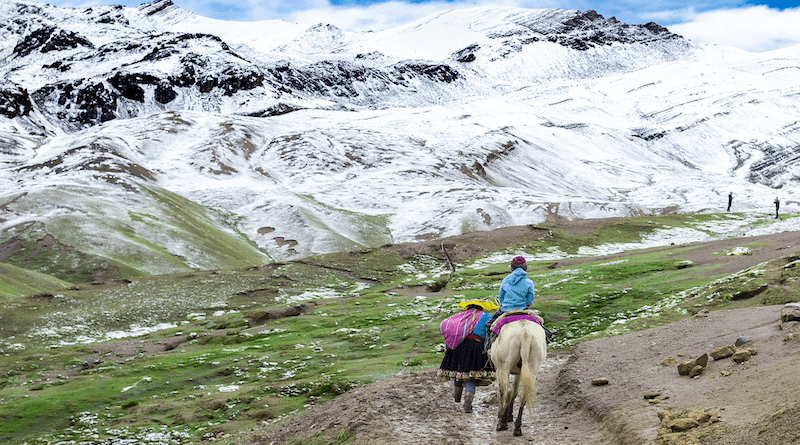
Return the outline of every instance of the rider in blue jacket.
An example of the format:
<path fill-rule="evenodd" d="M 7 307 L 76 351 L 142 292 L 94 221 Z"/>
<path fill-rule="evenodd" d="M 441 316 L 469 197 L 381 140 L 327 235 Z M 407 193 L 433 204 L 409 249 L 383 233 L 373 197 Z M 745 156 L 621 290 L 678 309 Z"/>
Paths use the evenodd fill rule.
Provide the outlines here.
<path fill-rule="evenodd" d="M 511 261 L 510 265 L 511 269 L 511 273 L 502 280 L 498 296 L 500 307 L 492 316 L 487 323 L 486 328 L 488 334 L 490 327 L 502 313 L 513 310 L 517 310 L 528 309 L 534 300 L 535 296 L 535 291 L 533 282 L 527 276 L 527 262 L 523 256 L 516 256 Z M 486 335 L 485 348 L 487 350 L 491 342 L 491 335 Z M 545 329 L 549 340 L 550 335 L 549 331 Z"/>
<path fill-rule="evenodd" d="M 534 300 L 535 296 L 534 284 L 527 276 L 527 263 L 523 256 L 517 256 L 511 262 L 512 272 L 504 278 L 501 283 L 498 298 L 500 305 L 500 312 L 505 312 L 511 310 L 528 309 Z"/>

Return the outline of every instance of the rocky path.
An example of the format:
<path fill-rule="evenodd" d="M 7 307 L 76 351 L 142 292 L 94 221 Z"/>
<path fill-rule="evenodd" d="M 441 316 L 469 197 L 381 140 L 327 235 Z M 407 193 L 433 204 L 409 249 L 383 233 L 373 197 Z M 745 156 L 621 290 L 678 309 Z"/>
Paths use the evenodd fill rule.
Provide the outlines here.
<path fill-rule="evenodd" d="M 390 445 L 470 444 L 607 445 L 661 444 L 678 445 L 694 443 L 703 438 L 714 445 L 741 445 L 755 443 L 792 443 L 800 438 L 793 419 L 800 413 L 800 385 L 796 385 L 796 376 L 800 374 L 800 328 L 781 329 L 779 305 L 720 311 L 640 332 L 582 343 L 568 352 L 550 353 L 537 378 L 537 400 L 534 413 L 525 414 L 522 437 L 513 437 L 511 430 L 495 432 L 497 384 L 479 388 L 472 413 L 468 414 L 452 400 L 450 383 L 437 378 L 433 369 L 398 375 L 351 391 L 330 402 L 310 408 L 304 413 L 262 435 L 259 444 L 284 444 L 296 439 L 309 439 L 322 431 L 329 435 L 344 430 L 354 432 L 356 444 Z M 758 351 L 748 362 L 736 363 L 730 359 L 710 360 L 705 372 L 696 378 L 680 376 L 674 363 L 692 358 L 721 346 L 734 343 L 739 336 L 747 338 L 749 346 Z M 659 412 L 679 413 L 683 410 L 701 410 L 715 413 L 720 421 L 678 434 L 659 435 Z M 609 385 L 595 387 L 591 382 L 600 377 L 608 379 Z M 660 395 L 655 402 L 643 396 L 650 391 Z"/>
<path fill-rule="evenodd" d="M 495 432 L 497 384 L 478 389 L 473 413 L 467 414 L 452 400 L 450 384 L 435 377 L 435 369 L 398 375 L 351 391 L 330 402 L 316 406 L 274 428 L 258 431 L 254 444 L 285 444 L 297 439 L 307 440 L 321 434 L 328 438 L 343 430 L 353 432 L 355 444 L 390 445 L 468 444 L 611 445 L 684 445 L 701 443 L 718 445 L 783 444 L 800 443 L 800 432 L 795 425 L 800 416 L 800 326 L 780 325 L 781 306 L 764 306 L 745 309 L 719 311 L 639 332 L 578 344 L 570 351 L 555 353 L 551 351 L 537 378 L 537 402 L 534 412 L 525 414 L 522 437 L 514 437 L 510 431 Z M 702 266 L 716 261 L 729 274 L 772 259 L 784 257 L 800 246 L 800 233 L 788 232 L 742 239 L 728 239 L 702 244 L 681 254 Z M 694 379 L 678 374 L 675 364 L 733 343 L 742 336 L 757 353 L 747 362 L 737 363 L 729 359 L 710 360 L 705 371 Z M 714 413 L 718 421 L 673 434 L 663 434 L 659 413 L 680 413 L 684 410 Z M 713 254 L 745 243 L 755 244 L 752 255 L 728 257 Z M 591 382 L 598 377 L 608 379 L 608 386 L 593 386 Z M 658 393 L 656 401 L 645 398 L 645 393 Z"/>

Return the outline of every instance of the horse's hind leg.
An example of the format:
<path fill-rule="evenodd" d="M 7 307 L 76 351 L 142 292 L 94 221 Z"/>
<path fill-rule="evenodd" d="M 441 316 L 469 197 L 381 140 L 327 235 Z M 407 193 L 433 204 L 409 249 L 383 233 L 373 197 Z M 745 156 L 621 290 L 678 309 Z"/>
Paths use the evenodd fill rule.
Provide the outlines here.
<path fill-rule="evenodd" d="M 514 376 L 513 390 L 513 394 L 508 404 L 506 414 L 506 418 L 508 422 L 514 421 L 513 411 L 514 409 L 514 402 L 516 399 L 519 389 L 520 379 L 519 375 Z"/>
<path fill-rule="evenodd" d="M 505 400 L 502 384 L 499 393 L 499 397 L 498 418 L 496 427 L 496 431 L 502 431 L 508 429 L 508 422 L 507 413 L 508 411 L 505 406 Z"/>
<path fill-rule="evenodd" d="M 508 405 L 503 414 L 504 420 L 507 422 L 513 422 L 514 420 L 513 412 L 514 404 L 514 399 L 513 399 L 509 401 Z"/>
<path fill-rule="evenodd" d="M 523 399 L 520 404 L 517 417 L 514 423 L 514 430 L 513 435 L 516 436 L 521 436 L 522 434 L 521 426 L 523 411 L 525 405 L 525 401 Z"/>

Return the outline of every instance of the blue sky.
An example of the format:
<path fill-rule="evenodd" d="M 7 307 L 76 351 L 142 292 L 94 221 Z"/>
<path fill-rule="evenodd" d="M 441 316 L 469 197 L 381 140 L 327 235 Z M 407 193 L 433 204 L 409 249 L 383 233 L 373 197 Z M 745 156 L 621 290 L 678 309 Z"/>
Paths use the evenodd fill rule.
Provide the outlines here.
<path fill-rule="evenodd" d="M 607 17 L 615 16 L 620 21 L 632 24 L 641 24 L 653 21 L 693 41 L 732 46 L 755 52 L 760 52 L 800 44 L 800 1 L 728 0 L 548 0 L 172 0 L 177 6 L 203 16 L 221 20 L 250 21 L 282 19 L 291 22 L 314 24 L 324 22 L 349 31 L 379 30 L 393 27 L 447 9 L 492 5 L 516 6 L 526 8 L 561 8 L 585 11 L 592 9 Z M 134 7 L 143 2 L 135 0 L 48 0 L 47 3 L 64 7 L 83 7 L 113 4 Z"/>

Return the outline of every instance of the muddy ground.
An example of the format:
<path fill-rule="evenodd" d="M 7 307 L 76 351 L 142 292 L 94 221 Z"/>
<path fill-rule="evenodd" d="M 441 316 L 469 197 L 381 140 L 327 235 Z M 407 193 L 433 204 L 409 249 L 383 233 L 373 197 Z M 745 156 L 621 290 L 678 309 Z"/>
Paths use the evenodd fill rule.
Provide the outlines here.
<path fill-rule="evenodd" d="M 551 351 L 538 376 L 536 408 L 524 416 L 522 437 L 513 437 L 511 431 L 495 432 L 497 385 L 479 388 L 471 415 L 464 413 L 462 407 L 451 399 L 451 383 L 435 378 L 435 369 L 401 374 L 354 390 L 285 421 L 253 433 L 254 444 L 277 444 L 332 437 L 345 429 L 355 435 L 350 444 L 518 444 L 563 445 L 708 444 L 731 445 L 758 444 L 773 445 L 800 444 L 800 329 L 780 329 L 781 306 L 765 306 L 749 309 L 716 311 L 645 331 L 578 344 L 569 351 Z M 731 273 L 800 251 L 800 233 L 789 232 L 740 240 L 730 239 L 708 243 L 684 256 L 698 264 L 724 263 L 725 271 Z M 695 378 L 679 375 L 676 363 L 689 360 L 722 346 L 734 344 L 738 340 L 758 354 L 739 364 L 731 358 L 710 359 L 704 372 Z M 701 413 L 699 425 L 681 432 L 663 429 L 659 413 L 680 413 L 685 410 Z M 722 256 L 713 254 L 738 245 L 761 243 L 750 256 Z M 603 386 L 593 386 L 592 381 L 604 377 L 609 383 Z M 530 235 L 535 229 L 525 226 L 516 235 Z M 516 236 L 511 228 L 506 236 Z"/>

